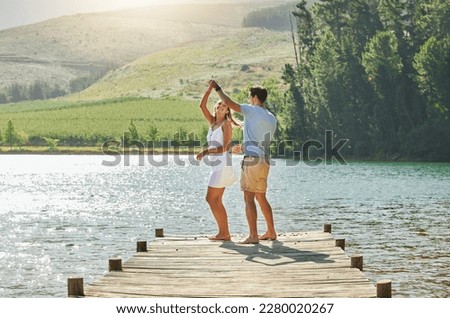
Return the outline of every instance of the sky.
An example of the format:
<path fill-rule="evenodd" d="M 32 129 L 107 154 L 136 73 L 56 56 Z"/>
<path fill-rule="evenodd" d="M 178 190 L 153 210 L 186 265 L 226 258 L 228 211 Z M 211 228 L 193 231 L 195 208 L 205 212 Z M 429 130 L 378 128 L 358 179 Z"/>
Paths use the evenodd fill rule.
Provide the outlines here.
<path fill-rule="evenodd" d="M 106 11 L 160 4 L 177 3 L 202 2 L 211 2 L 203 0 L 0 0 L 0 30 L 22 25 L 34 23 L 65 15 L 70 15 L 80 13 Z"/>

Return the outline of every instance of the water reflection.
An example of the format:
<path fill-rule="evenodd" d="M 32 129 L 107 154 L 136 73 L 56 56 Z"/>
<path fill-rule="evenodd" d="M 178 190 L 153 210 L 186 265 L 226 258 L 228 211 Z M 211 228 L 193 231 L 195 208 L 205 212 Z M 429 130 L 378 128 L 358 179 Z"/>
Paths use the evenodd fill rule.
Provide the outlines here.
<path fill-rule="evenodd" d="M 108 258 L 117 254 L 127 259 L 134 252 L 136 240 L 152 240 L 152 228 L 163 227 L 172 234 L 212 234 L 215 230 L 215 225 L 204 198 L 210 168 L 204 165 L 179 167 L 169 160 L 169 165 L 163 167 L 139 166 L 137 160 L 130 159 L 130 166 L 103 167 L 101 156 L 0 156 L 0 235 L 0 271 L 1 277 L 0 296 L 5 297 L 65 297 L 67 276 L 80 275 L 89 283 L 106 272 Z M 284 160 L 277 160 L 277 166 L 271 169 L 268 197 L 273 207 L 277 227 L 280 232 L 320 230 L 327 221 L 333 223 L 333 233 L 347 240 L 347 254 L 355 252 L 364 254 L 365 273 L 373 282 L 386 278 L 393 280 L 394 295 L 406 297 L 449 297 L 450 260 L 449 251 L 450 164 L 394 163 L 364 163 L 352 162 L 347 166 L 326 166 L 310 167 L 300 164 L 288 167 Z M 225 192 L 224 202 L 227 206 L 232 233 L 246 233 L 247 229 L 243 208 L 242 195 L 237 184 Z M 237 171 L 240 158 L 235 158 L 234 162 Z M 261 216 L 259 227 L 265 227 Z"/>

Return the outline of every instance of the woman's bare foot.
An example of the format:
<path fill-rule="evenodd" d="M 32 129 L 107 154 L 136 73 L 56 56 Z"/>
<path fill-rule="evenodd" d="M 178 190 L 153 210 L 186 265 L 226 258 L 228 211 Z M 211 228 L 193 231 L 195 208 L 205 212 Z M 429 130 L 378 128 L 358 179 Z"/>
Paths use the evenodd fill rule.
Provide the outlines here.
<path fill-rule="evenodd" d="M 209 240 L 216 241 L 230 241 L 231 239 L 230 235 L 224 235 L 218 234 L 215 236 L 209 237 Z"/>
<path fill-rule="evenodd" d="M 260 240 L 275 240 L 277 239 L 277 235 L 276 234 L 272 234 L 267 232 L 266 233 L 260 236 L 259 239 Z"/>
<path fill-rule="evenodd" d="M 238 243 L 243 244 L 258 244 L 259 242 L 259 241 L 258 237 L 254 238 L 255 237 L 249 237 L 245 240 Z"/>

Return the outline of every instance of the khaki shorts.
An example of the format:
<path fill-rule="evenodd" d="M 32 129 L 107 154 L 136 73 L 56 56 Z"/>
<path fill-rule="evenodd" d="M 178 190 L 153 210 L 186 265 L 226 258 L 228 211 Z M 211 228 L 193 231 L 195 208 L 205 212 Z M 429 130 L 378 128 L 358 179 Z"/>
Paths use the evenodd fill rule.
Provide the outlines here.
<path fill-rule="evenodd" d="M 247 157 L 243 159 L 241 166 L 242 169 L 240 183 L 242 191 L 246 191 L 254 193 L 265 193 L 267 189 L 267 180 L 269 172 L 270 166 L 267 160 L 254 157 Z"/>

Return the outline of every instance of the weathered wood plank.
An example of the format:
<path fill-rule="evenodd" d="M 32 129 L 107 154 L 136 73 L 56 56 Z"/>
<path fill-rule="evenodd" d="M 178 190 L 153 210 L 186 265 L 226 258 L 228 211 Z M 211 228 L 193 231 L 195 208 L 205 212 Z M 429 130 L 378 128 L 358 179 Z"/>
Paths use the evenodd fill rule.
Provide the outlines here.
<path fill-rule="evenodd" d="M 234 242 L 212 242 L 203 236 L 182 236 L 158 238 L 148 246 L 148 252 L 139 252 L 123 264 L 123 271 L 111 272 L 85 288 L 85 294 L 89 297 L 376 297 L 376 289 L 361 271 L 350 267 L 350 259 L 341 248 L 335 246 L 335 242 L 330 233 L 316 232 L 290 233 L 280 235 L 277 241 L 265 241 L 255 245 L 243 245 L 235 243 L 244 236 L 233 237 Z"/>

